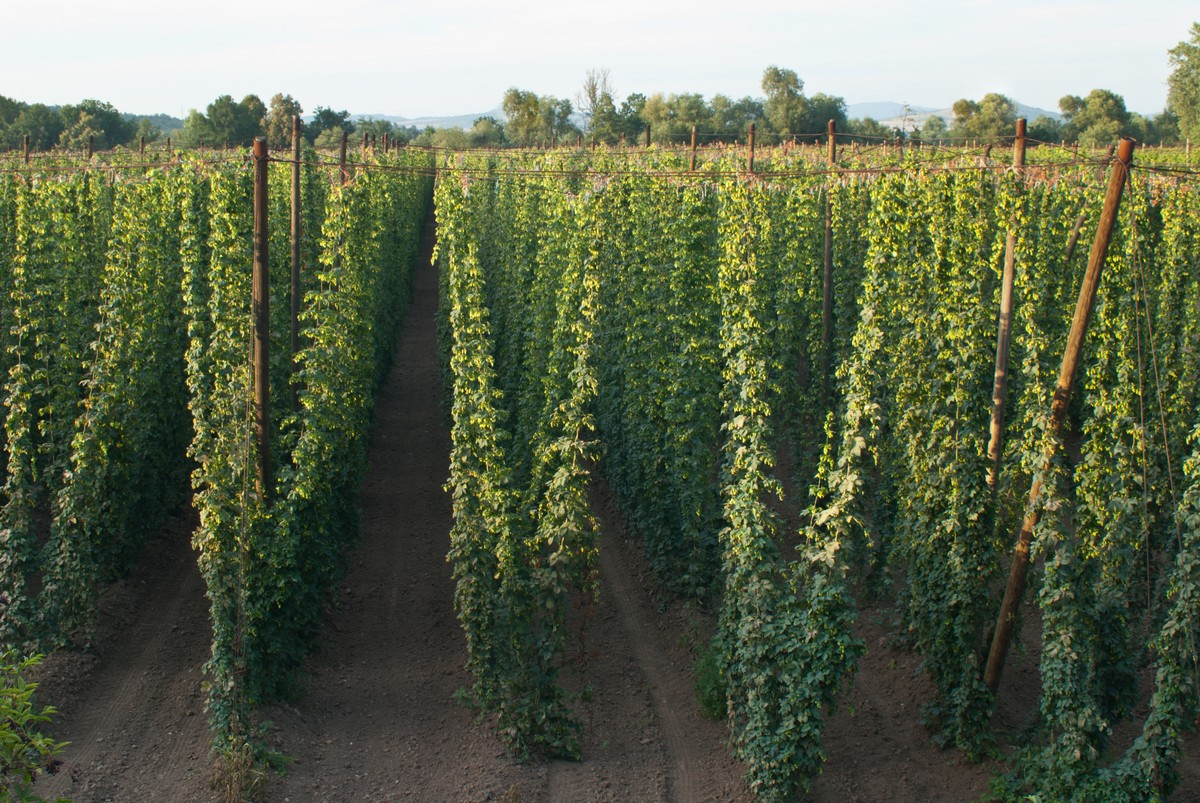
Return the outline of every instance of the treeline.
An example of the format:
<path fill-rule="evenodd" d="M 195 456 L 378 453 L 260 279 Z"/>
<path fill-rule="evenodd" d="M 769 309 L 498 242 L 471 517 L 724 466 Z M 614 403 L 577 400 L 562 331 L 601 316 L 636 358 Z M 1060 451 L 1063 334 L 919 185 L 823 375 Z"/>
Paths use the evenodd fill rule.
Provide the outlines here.
<path fill-rule="evenodd" d="M 219 96 L 202 111 L 192 109 L 183 121 L 166 115 L 138 115 L 123 113 L 110 103 L 91 99 L 72 105 L 54 106 L 38 103 L 31 104 L 0 96 L 0 150 L 23 149 L 26 135 L 33 151 L 93 149 L 103 150 L 145 142 L 151 143 L 170 138 L 179 147 L 237 147 L 250 145 L 255 137 L 266 136 L 271 147 L 279 148 L 291 145 L 292 115 L 303 115 L 304 107 L 290 95 L 278 93 L 266 104 L 256 95 L 250 94 L 238 102 L 228 95 Z M 385 120 L 363 119 L 351 120 L 349 112 L 318 106 L 303 128 L 306 144 L 318 147 L 337 147 L 343 134 L 359 136 L 365 133 L 377 137 L 387 135 L 392 142 L 402 144 L 419 135 L 417 128 L 399 126 Z"/>
<path fill-rule="evenodd" d="M 1032 139 L 1047 142 L 1069 142 L 1091 147 L 1110 145 L 1122 136 L 1131 136 L 1143 144 L 1176 144 L 1180 142 L 1180 121 L 1178 115 L 1168 109 L 1150 118 L 1127 110 L 1123 97 L 1109 90 L 1094 89 L 1085 97 L 1070 95 L 1062 97 L 1059 102 L 1062 120 L 1042 115 L 1029 123 L 1028 134 Z M 964 139 L 993 142 L 1011 134 L 1018 116 L 1016 104 L 1004 95 L 989 93 L 979 101 L 960 99 L 953 106 L 954 117 L 950 126 L 941 116 L 933 115 L 909 135 L 933 142 L 949 139 Z"/>
<path fill-rule="evenodd" d="M 753 124 L 758 141 L 767 144 L 822 137 L 831 119 L 839 133 L 869 141 L 904 139 L 936 144 L 954 141 L 999 142 L 1011 136 L 1020 112 L 1014 100 L 991 92 L 980 100 L 960 99 L 953 104 L 953 117 L 915 115 L 903 126 L 890 126 L 869 117 L 850 119 L 844 98 L 821 93 L 805 95 L 803 82 L 793 70 L 772 66 L 763 71 L 762 96 L 736 99 L 719 94 L 709 99 L 697 93 L 643 95 L 634 92 L 618 103 L 606 70 L 590 70 L 574 101 L 515 88 L 508 89 L 501 103 L 506 122 L 490 116 L 479 117 L 471 128 L 428 129 L 416 138 L 415 143 L 455 149 L 510 146 L 525 147 L 550 146 L 584 139 L 598 144 L 641 143 L 649 130 L 651 142 L 661 145 L 688 143 L 694 127 L 701 142 L 744 141 Z M 1182 143 L 1184 121 L 1171 107 L 1150 118 L 1127 110 L 1123 97 L 1109 90 L 1094 89 L 1085 97 L 1066 95 L 1060 101 L 1061 119 L 1042 115 L 1029 124 L 1029 136 L 1036 141 L 1077 143 L 1087 146 L 1107 145 L 1126 134 L 1147 145 Z"/>
<path fill-rule="evenodd" d="M 38 103 L 30 104 L 17 101 L 0 95 L 0 150 L 22 148 L 27 135 L 33 150 L 68 149 L 85 149 L 91 141 L 96 149 L 106 149 L 135 142 L 144 135 L 148 140 L 158 136 L 159 130 L 154 123 L 163 117 L 147 117 L 120 113 L 111 103 L 90 99 L 72 105 L 54 106 Z"/>
<path fill-rule="evenodd" d="M 619 102 L 607 69 L 588 71 L 583 85 L 573 100 L 510 87 L 501 101 L 505 122 L 489 116 L 478 118 L 470 129 L 447 128 L 423 132 L 416 143 L 451 148 L 520 146 L 529 147 L 560 144 L 581 138 L 607 145 L 642 142 L 648 129 L 653 143 L 666 144 L 687 141 L 694 126 L 703 142 L 743 140 L 753 124 L 764 144 L 825 132 L 828 120 L 834 120 L 839 131 L 866 137 L 895 137 L 894 131 L 873 120 L 849 120 L 845 99 L 821 93 L 806 97 L 803 82 L 793 70 L 770 66 L 764 72 L 762 82 L 763 97 L 732 98 L 720 93 L 707 100 L 700 94 L 631 93 Z"/>
<path fill-rule="evenodd" d="M 266 105 L 255 95 L 248 95 L 237 103 L 228 95 L 221 96 L 208 105 L 205 111 L 192 110 L 184 121 L 177 140 L 185 147 L 218 147 L 249 144 L 256 136 L 265 136 L 271 148 L 289 147 L 292 136 L 293 117 L 305 113 L 301 104 L 289 94 L 276 93 Z M 359 136 L 366 134 L 377 137 L 386 136 L 398 145 L 409 141 L 419 133 L 414 127 L 399 126 L 387 120 L 369 119 L 352 120 L 349 111 L 317 106 L 310 119 L 305 122 L 302 131 L 307 144 L 319 148 L 333 148 L 339 145 L 343 134 Z"/>

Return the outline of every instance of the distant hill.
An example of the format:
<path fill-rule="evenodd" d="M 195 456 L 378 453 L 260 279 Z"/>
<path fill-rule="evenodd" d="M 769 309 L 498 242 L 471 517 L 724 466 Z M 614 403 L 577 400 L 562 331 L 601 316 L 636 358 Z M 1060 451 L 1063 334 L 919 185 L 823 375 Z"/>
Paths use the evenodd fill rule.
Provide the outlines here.
<path fill-rule="evenodd" d="M 869 118 L 880 121 L 902 118 L 905 114 L 906 107 L 910 116 L 917 114 L 929 115 L 937 111 L 934 107 L 914 106 L 908 104 L 885 101 L 873 102 L 851 104 L 847 105 L 847 118 L 852 119 L 862 119 Z"/>

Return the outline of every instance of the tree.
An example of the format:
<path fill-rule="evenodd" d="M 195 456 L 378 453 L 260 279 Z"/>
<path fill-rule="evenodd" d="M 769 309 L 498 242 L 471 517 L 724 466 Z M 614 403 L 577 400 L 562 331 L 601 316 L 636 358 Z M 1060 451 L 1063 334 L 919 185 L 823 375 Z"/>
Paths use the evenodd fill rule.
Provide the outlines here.
<path fill-rule="evenodd" d="M 1138 115 L 1133 115 L 1136 124 L 1136 120 L 1144 120 L 1145 126 L 1145 131 L 1142 135 L 1134 134 L 1137 138 L 1148 144 L 1178 144 L 1181 139 L 1180 126 L 1178 117 L 1169 108 L 1148 119 L 1142 118 Z"/>
<path fill-rule="evenodd" d="M 651 134 L 655 141 L 665 141 L 667 137 L 667 131 L 671 124 L 671 111 L 670 104 L 666 96 L 661 93 L 656 93 L 646 98 L 641 111 L 641 117 L 645 125 L 651 129 Z M 644 136 L 644 129 L 631 139 L 639 145 L 641 141 L 638 137 Z"/>
<path fill-rule="evenodd" d="M 30 146 L 35 150 L 48 150 L 58 144 L 63 128 L 62 117 L 57 111 L 43 104 L 33 104 L 24 107 L 15 117 L 3 137 L 2 146 L 16 148 L 22 146 L 26 133 L 30 138 Z"/>
<path fill-rule="evenodd" d="M 1063 132 L 1066 139 L 1076 141 L 1083 145 L 1094 147 L 1113 143 L 1124 133 L 1129 132 L 1131 119 L 1122 97 L 1108 90 L 1095 89 L 1085 98 L 1068 95 L 1060 99 L 1059 106 L 1064 116 Z"/>
<path fill-rule="evenodd" d="M 1190 30 L 1190 39 L 1180 43 L 1169 51 L 1169 61 L 1172 72 L 1168 78 L 1167 108 L 1178 120 L 1179 135 L 1183 140 L 1200 142 L 1200 22 L 1194 22 Z"/>
<path fill-rule="evenodd" d="M 503 124 L 491 116 L 484 116 L 476 119 L 467 134 L 470 148 L 502 147 L 507 141 Z"/>
<path fill-rule="evenodd" d="M 240 102 L 234 102 L 230 95 L 222 95 L 207 107 L 205 116 L 208 123 L 208 142 L 202 143 L 214 147 L 249 146 L 255 137 L 262 134 L 262 126 L 266 108 L 256 95 L 248 95 Z"/>
<path fill-rule="evenodd" d="M 544 96 L 538 99 L 538 112 L 542 127 L 542 139 L 548 144 L 556 144 L 571 134 L 579 132 L 570 121 L 573 110 L 571 102 L 566 99 L 559 99 L 552 96 Z"/>
<path fill-rule="evenodd" d="M 978 102 L 966 99 L 960 99 L 952 106 L 956 118 L 950 132 L 953 136 L 979 140 L 985 142 L 996 142 L 1012 135 L 1017 116 L 1015 103 L 1006 96 L 996 93 L 988 93 Z"/>
<path fill-rule="evenodd" d="M 469 147 L 469 136 L 459 127 L 448 127 L 436 130 L 431 139 L 431 145 L 438 148 L 458 150 L 463 150 Z"/>
<path fill-rule="evenodd" d="M 282 149 L 291 147 L 293 124 L 293 117 L 304 113 L 301 104 L 289 95 L 277 93 L 271 99 L 264 121 L 265 134 L 269 147 L 273 149 Z"/>
<path fill-rule="evenodd" d="M 349 112 L 345 110 L 338 112 L 326 107 L 317 106 L 314 111 L 313 118 L 307 125 L 305 130 L 306 136 L 314 145 L 323 133 L 331 129 L 337 129 L 338 142 L 343 131 L 348 134 L 354 132 L 354 124 L 349 121 Z"/>
<path fill-rule="evenodd" d="M 610 93 L 604 92 L 600 96 L 593 110 L 590 122 L 590 134 L 597 142 L 614 143 L 620 139 L 622 128 L 620 116 L 614 100 Z"/>
<path fill-rule="evenodd" d="M 141 118 L 138 123 L 135 136 L 139 141 L 152 142 L 157 141 L 162 135 L 162 131 L 158 128 L 147 118 Z"/>
<path fill-rule="evenodd" d="M 945 119 L 938 115 L 930 115 L 925 121 L 923 126 L 914 133 L 925 143 L 941 144 L 948 134 L 948 127 Z"/>
<path fill-rule="evenodd" d="M 859 138 L 873 140 L 894 140 L 894 132 L 881 123 L 870 117 L 848 120 L 846 130 L 848 135 Z"/>
<path fill-rule="evenodd" d="M 24 109 L 27 108 L 28 104 L 0 95 L 0 128 L 7 124 L 11 124 Z"/>
<path fill-rule="evenodd" d="M 692 127 L 696 126 L 699 130 L 707 130 L 710 125 L 710 112 L 701 95 L 692 93 L 666 96 L 658 92 L 647 99 L 642 109 L 641 115 L 645 123 L 650 126 L 653 141 L 664 143 L 676 143 L 689 140 Z"/>
<path fill-rule="evenodd" d="M 128 122 L 112 104 L 91 99 L 82 101 L 76 105 L 69 105 L 62 107 L 60 114 L 62 121 L 62 132 L 59 139 L 62 146 L 66 147 L 81 148 L 87 146 L 88 138 L 92 137 L 95 149 L 109 149 L 132 141 L 136 135 L 136 127 Z"/>
<path fill-rule="evenodd" d="M 505 94 L 502 103 L 502 109 L 507 120 L 506 129 L 510 140 L 515 144 L 522 147 L 531 147 L 537 143 L 541 129 L 541 121 L 538 104 L 538 99 L 535 93 L 511 87 Z"/>
<path fill-rule="evenodd" d="M 613 106 L 610 79 L 610 71 L 606 68 L 588 70 L 585 74 L 585 79 L 580 91 L 576 95 L 576 106 L 584 120 L 584 132 L 594 132 L 594 119 L 599 109 L 604 105 L 607 97 L 607 105 Z"/>
<path fill-rule="evenodd" d="M 575 106 L 584 120 L 583 131 L 599 142 L 615 142 L 620 138 L 621 130 L 619 115 L 615 102 L 608 68 L 588 70 L 581 90 L 577 93 Z"/>
<path fill-rule="evenodd" d="M 530 147 L 542 144 L 553 144 L 577 129 L 570 122 L 572 106 L 569 100 L 547 96 L 539 97 L 533 92 L 510 88 L 505 94 L 501 105 L 507 119 L 506 130 L 509 140 L 520 147 Z"/>
<path fill-rule="evenodd" d="M 354 132 L 359 138 L 364 134 L 371 136 L 378 142 L 382 140 L 385 135 L 392 141 L 396 141 L 397 125 L 385 119 L 363 118 L 354 122 Z"/>
<path fill-rule="evenodd" d="M 822 93 L 818 93 L 807 100 L 806 120 L 802 131 L 793 133 L 807 134 L 826 133 L 829 120 L 833 120 L 837 130 L 842 130 L 847 122 L 846 104 L 843 98 Z"/>
<path fill-rule="evenodd" d="M 1064 141 L 1066 138 L 1062 123 L 1055 119 L 1042 114 L 1027 126 L 1027 138 L 1041 142 L 1054 143 Z"/>
<path fill-rule="evenodd" d="M 230 95 L 223 95 L 212 101 L 203 114 L 194 109 L 189 112 L 179 136 L 180 145 L 186 147 L 214 147 L 249 146 L 255 137 L 263 134 L 264 119 L 267 109 L 256 95 L 246 95 L 241 102 L 235 102 Z"/>
<path fill-rule="evenodd" d="M 631 93 L 622 103 L 621 107 L 617 114 L 619 131 L 618 140 L 622 135 L 630 142 L 635 141 L 644 131 L 646 124 L 643 114 L 647 99 L 642 93 Z"/>
<path fill-rule="evenodd" d="M 803 93 L 803 83 L 794 71 L 772 65 L 765 69 L 762 79 L 761 87 L 766 97 L 764 109 L 767 120 L 772 130 L 781 137 L 789 137 L 803 133 L 807 121 L 808 105 Z"/>
<path fill-rule="evenodd" d="M 183 147 L 190 148 L 202 147 L 208 145 L 212 140 L 208 119 L 199 111 L 191 109 L 185 119 L 178 137 L 179 144 Z"/>
<path fill-rule="evenodd" d="M 312 141 L 312 145 L 316 148 L 322 150 L 336 150 L 340 149 L 341 142 L 344 135 L 348 137 L 351 131 L 347 131 L 338 126 L 323 129 Z"/>
<path fill-rule="evenodd" d="M 719 94 L 712 97 L 709 107 L 709 133 L 723 139 L 731 140 L 740 138 L 746 135 L 751 124 L 763 123 L 766 119 L 763 101 L 748 96 L 736 101 L 726 96 Z"/>

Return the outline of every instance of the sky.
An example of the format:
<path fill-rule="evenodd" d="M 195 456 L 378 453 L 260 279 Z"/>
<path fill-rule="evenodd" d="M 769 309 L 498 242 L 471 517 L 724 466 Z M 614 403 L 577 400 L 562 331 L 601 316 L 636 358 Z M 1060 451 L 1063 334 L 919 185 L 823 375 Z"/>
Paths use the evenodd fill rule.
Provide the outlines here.
<path fill-rule="evenodd" d="M 309 112 L 319 105 L 358 114 L 416 117 L 480 113 L 496 108 L 509 87 L 573 99 L 589 69 L 608 69 L 615 95 L 691 92 L 759 97 L 762 71 L 772 64 L 796 71 L 809 95 L 822 91 L 854 103 L 887 101 L 939 108 L 996 91 L 1027 105 L 1056 110 L 1059 98 L 1102 88 L 1121 94 L 1129 110 L 1152 115 L 1164 109 L 1169 49 L 1187 38 L 1200 13 L 1197 0 L 1143 0 L 1138 5 L 1107 0 L 962 0 L 958 2 L 850 0 L 756 0 L 751 4 L 702 0 L 530 1 L 440 0 L 291 0 L 269 4 L 215 0 L 199 3 L 60 0 L 54 3 L 12 2 L 1 17 L 0 95 L 31 103 L 64 104 L 92 98 L 110 102 L 123 112 L 183 116 L 221 96 L 290 94 Z"/>

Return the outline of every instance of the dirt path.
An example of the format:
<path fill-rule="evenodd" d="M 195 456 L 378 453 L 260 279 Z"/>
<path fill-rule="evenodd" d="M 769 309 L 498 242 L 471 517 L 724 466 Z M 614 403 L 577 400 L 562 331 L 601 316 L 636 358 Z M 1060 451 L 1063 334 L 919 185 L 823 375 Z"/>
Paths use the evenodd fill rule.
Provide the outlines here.
<path fill-rule="evenodd" d="M 654 605 L 626 580 L 628 552 L 618 538 L 606 537 L 602 570 L 602 596 L 579 644 L 567 682 L 590 693 L 578 710 L 585 724 L 584 761 L 520 764 L 508 758 L 492 729 L 454 700 L 455 691 L 467 685 L 464 639 L 453 611 L 453 583 L 447 559 L 450 501 L 442 487 L 448 474 L 449 437 L 444 422 L 435 350 L 436 273 L 425 259 L 416 271 L 414 293 L 392 370 L 377 402 L 370 471 L 361 495 L 363 539 L 351 557 L 339 602 L 324 633 L 322 649 L 309 661 L 305 695 L 294 704 L 267 712 L 277 727 L 272 741 L 293 760 L 284 777 L 272 783 L 271 800 L 508 800 L 541 801 L 734 799 L 739 796 L 740 772 L 727 757 L 721 725 L 701 720 L 691 694 L 689 667 L 655 627 Z"/>
<path fill-rule="evenodd" d="M 190 543 L 196 515 L 190 511 L 173 519 L 149 545 L 130 578 L 107 590 L 100 601 L 94 652 L 64 651 L 48 656 L 39 673 L 39 701 L 59 708 L 52 730 L 57 738 L 72 742 L 62 757 L 65 763 L 58 775 L 41 778 L 34 791 L 49 800 L 61 795 L 80 801 L 209 800 L 210 738 L 205 717 L 201 667 L 210 654 L 211 634 L 204 588 Z"/>

